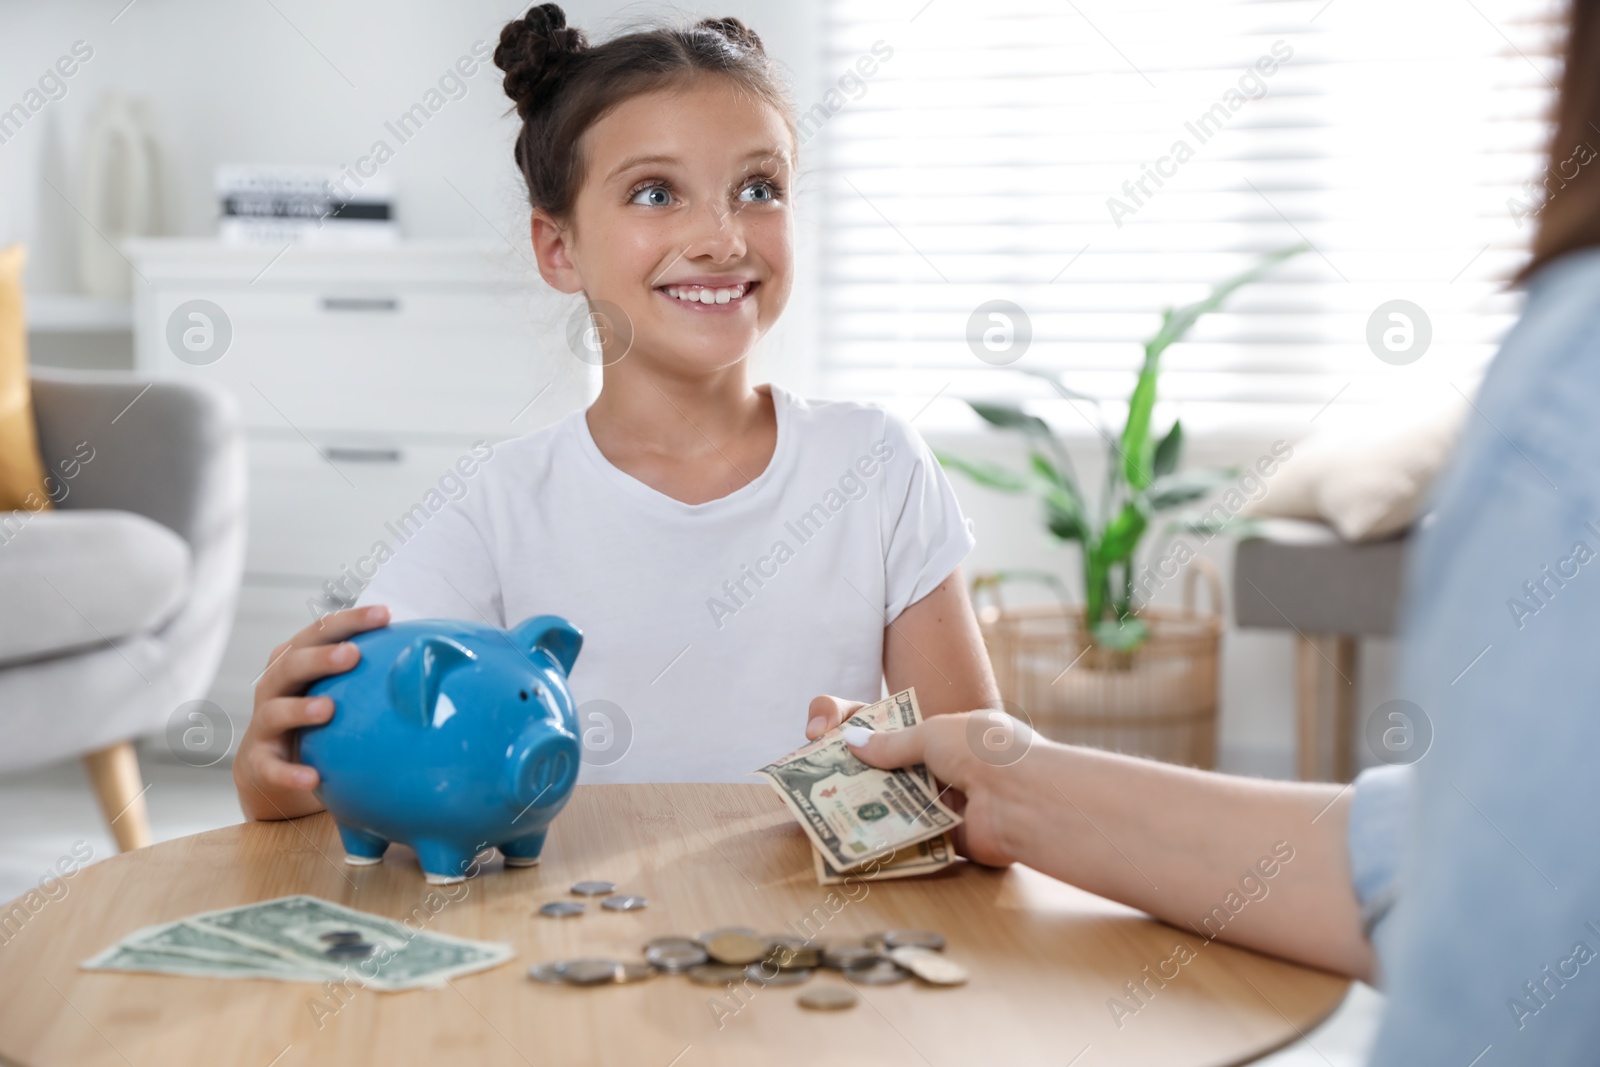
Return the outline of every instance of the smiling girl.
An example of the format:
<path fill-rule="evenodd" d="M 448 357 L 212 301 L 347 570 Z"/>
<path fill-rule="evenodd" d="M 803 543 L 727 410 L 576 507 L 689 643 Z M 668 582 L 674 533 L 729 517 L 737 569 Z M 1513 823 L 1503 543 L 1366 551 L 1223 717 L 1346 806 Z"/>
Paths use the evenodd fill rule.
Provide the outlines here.
<path fill-rule="evenodd" d="M 255 818 L 290 817 L 318 809 L 315 771 L 292 761 L 291 731 L 337 714 L 329 699 L 302 696 L 312 680 L 353 667 L 360 653 L 346 638 L 394 620 L 447 616 L 510 626 L 534 614 L 559 613 L 585 631 L 585 646 L 570 680 L 575 702 L 603 701 L 613 733 L 586 747 L 582 782 L 735 780 L 817 734 L 841 701 L 866 701 L 914 685 L 926 715 L 997 705 L 997 693 L 959 568 L 974 540 L 939 465 L 908 423 L 871 404 L 807 399 L 750 379 L 750 355 L 782 313 L 793 283 L 794 221 L 789 195 L 797 149 L 792 114 L 758 36 L 733 18 L 638 32 L 591 46 L 551 3 L 506 26 L 494 57 L 522 122 L 513 155 L 529 189 L 532 246 L 543 278 L 561 293 L 581 294 L 603 323 L 603 384 L 596 402 L 544 429 L 498 446 L 468 495 L 436 516 L 384 566 L 355 607 L 310 625 L 273 652 L 234 771 L 244 812 Z"/>

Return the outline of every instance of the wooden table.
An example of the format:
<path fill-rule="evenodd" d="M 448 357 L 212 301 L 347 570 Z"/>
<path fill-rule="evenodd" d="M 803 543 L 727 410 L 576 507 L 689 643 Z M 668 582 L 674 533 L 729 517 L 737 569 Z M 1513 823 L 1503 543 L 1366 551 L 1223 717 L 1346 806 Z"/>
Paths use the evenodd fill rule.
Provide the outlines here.
<path fill-rule="evenodd" d="M 711 1064 L 974 1065 L 1228 1064 L 1247 1061 L 1310 1030 L 1339 1003 L 1348 985 L 1344 979 L 1198 938 L 1024 868 L 990 870 L 967 864 L 929 879 L 827 888 L 816 885 L 806 840 L 773 793 L 763 785 L 582 786 L 552 828 L 541 867 L 503 870 L 497 859 L 432 916 L 426 929 L 515 944 L 515 961 L 437 989 L 389 994 L 360 990 L 339 999 L 312 985 L 79 971 L 75 965 L 138 927 L 208 910 L 301 892 L 397 918 L 439 903 L 408 850 L 396 846 L 379 867 L 347 867 L 331 820 L 324 813 L 291 822 L 242 824 L 139 850 L 82 869 L 17 928 L 14 916 L 0 950 L 0 1060 L 21 1067 L 225 1064 L 235 1067 L 296 1067 L 311 1064 L 702 1066 Z M 751 988 L 737 997 L 672 976 L 598 989 L 548 986 L 525 977 L 535 962 L 581 956 L 639 959 L 646 938 L 737 924 L 772 932 L 808 921 L 827 940 L 894 928 L 933 928 L 948 936 L 948 953 L 972 971 L 965 987 L 935 988 L 913 982 L 859 989 L 862 1002 L 849 1012 L 812 1013 L 797 1006 L 798 988 Z M 580 919 L 543 919 L 534 910 L 584 877 L 606 879 L 651 901 L 643 911 L 616 914 L 594 907 Z M 1115 1020 L 1109 999 L 1133 1006 L 1123 986 L 1170 957 L 1180 941 L 1197 952 L 1134 1013 Z"/>

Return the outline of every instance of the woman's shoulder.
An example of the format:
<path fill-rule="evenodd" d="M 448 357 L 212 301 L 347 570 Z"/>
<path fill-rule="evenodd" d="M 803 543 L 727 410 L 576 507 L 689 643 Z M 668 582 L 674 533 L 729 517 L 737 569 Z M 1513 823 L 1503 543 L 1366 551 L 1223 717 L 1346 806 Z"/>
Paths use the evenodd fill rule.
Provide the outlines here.
<path fill-rule="evenodd" d="M 1576 459 L 1579 465 L 1590 468 L 1591 448 L 1574 448 L 1575 440 L 1600 442 L 1600 423 L 1592 415 L 1600 400 L 1600 248 L 1567 254 L 1547 265 L 1532 277 L 1522 314 L 1489 369 L 1475 402 L 1495 437 L 1550 455 L 1553 460 Z"/>

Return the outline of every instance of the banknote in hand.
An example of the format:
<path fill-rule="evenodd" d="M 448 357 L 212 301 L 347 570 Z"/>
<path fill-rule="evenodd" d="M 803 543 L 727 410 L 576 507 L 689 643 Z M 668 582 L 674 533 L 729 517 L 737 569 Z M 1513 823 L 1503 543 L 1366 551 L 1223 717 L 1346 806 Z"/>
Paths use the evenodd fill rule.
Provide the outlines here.
<path fill-rule="evenodd" d="M 797 819 L 820 856 L 819 881 L 842 876 L 877 859 L 882 870 L 892 869 L 896 860 L 920 869 L 904 871 L 911 874 L 948 865 L 948 839 L 933 867 L 917 850 L 901 852 L 918 843 L 941 837 L 963 821 L 960 815 L 943 803 L 925 766 L 887 770 L 874 769 L 857 758 L 842 738 L 842 726 L 855 725 L 882 731 L 907 728 L 922 720 L 912 689 L 859 710 L 836 729 L 755 772 L 764 776 Z"/>

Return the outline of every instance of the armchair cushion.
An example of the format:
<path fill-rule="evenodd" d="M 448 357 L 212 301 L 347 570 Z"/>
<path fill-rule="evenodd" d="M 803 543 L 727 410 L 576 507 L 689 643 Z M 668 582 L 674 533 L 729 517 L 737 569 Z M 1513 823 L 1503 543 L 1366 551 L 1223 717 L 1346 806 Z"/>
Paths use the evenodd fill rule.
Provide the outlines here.
<path fill-rule="evenodd" d="M 55 511 L 13 514 L 0 518 L 0 603 L 13 609 L 0 612 L 0 667 L 98 647 L 136 635 L 153 633 L 172 618 L 188 597 L 191 554 L 188 544 L 166 526 L 131 512 L 103 510 Z"/>
<path fill-rule="evenodd" d="M 19 244 L 0 249 L 0 510 L 24 509 L 35 511 L 51 507 L 36 433 L 34 415 L 30 399 L 22 286 L 22 272 L 27 258 L 24 246 Z"/>

